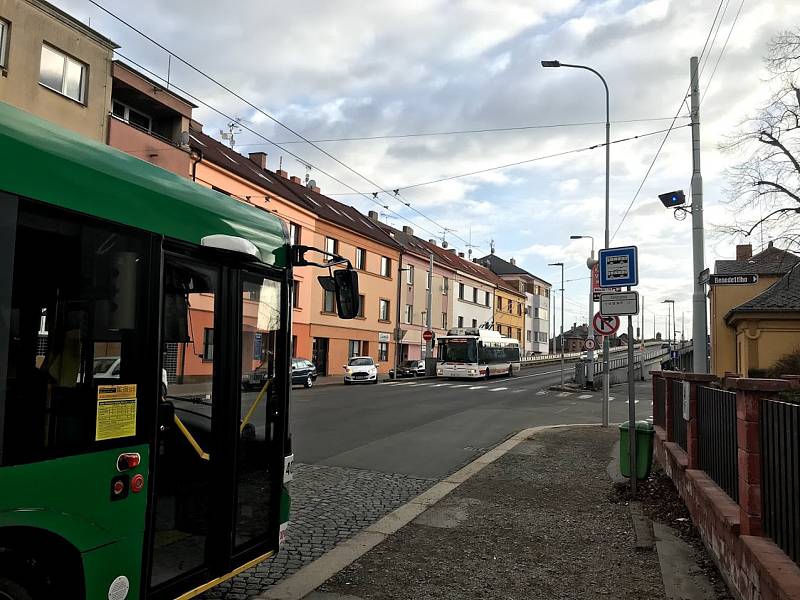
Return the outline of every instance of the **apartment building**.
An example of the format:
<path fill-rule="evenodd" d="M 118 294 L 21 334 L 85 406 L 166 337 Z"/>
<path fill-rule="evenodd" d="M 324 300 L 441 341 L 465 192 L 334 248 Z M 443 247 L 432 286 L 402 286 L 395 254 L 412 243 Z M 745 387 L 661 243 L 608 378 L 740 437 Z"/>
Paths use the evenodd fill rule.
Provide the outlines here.
<path fill-rule="evenodd" d="M 524 291 L 520 291 L 514 288 L 510 283 L 506 282 L 486 268 L 488 278 L 495 278 L 495 294 L 494 327 L 498 332 L 507 337 L 517 339 L 520 344 L 520 349 L 524 352 L 524 337 L 526 316 L 525 311 L 526 296 Z"/>
<path fill-rule="evenodd" d="M 43 0 L 0 0 L 0 100 L 102 143 L 106 143 L 108 122 L 107 116 L 111 101 L 111 71 L 113 52 L 118 46 L 112 41 L 78 20 Z"/>

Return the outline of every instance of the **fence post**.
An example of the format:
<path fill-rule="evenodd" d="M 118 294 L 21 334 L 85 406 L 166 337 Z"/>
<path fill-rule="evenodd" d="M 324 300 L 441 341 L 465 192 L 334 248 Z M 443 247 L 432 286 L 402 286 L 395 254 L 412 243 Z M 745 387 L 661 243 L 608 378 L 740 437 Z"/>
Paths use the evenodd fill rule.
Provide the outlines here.
<path fill-rule="evenodd" d="M 663 371 L 662 373 L 665 380 L 665 401 L 664 406 L 665 410 L 664 421 L 664 425 L 667 442 L 675 442 L 673 431 L 673 386 L 677 383 L 679 384 L 678 378 L 681 376 L 681 373 L 676 371 Z"/>
<path fill-rule="evenodd" d="M 697 406 L 698 386 L 718 381 L 717 376 L 710 374 L 683 373 L 683 380 L 690 382 L 689 413 L 689 420 L 687 423 L 687 441 L 688 469 L 699 469 L 699 441 L 697 412 Z"/>
<path fill-rule="evenodd" d="M 739 482 L 740 530 L 741 535 L 762 536 L 761 458 L 760 421 L 761 415 L 760 404 L 763 399 L 790 388 L 790 382 L 777 379 L 725 378 L 725 387 L 736 391 L 736 406 Z"/>
<path fill-rule="evenodd" d="M 662 375 L 661 371 L 650 371 L 651 379 L 651 395 L 653 403 L 653 420 L 655 425 L 660 422 L 658 411 L 659 411 L 658 402 L 656 401 L 657 395 L 657 379 L 661 377 Z"/>

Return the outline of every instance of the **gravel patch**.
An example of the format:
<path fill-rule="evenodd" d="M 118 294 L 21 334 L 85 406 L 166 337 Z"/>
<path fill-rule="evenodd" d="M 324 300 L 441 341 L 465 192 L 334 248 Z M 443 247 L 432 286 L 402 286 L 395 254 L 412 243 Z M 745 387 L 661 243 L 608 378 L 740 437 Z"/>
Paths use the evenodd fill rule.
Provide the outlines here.
<path fill-rule="evenodd" d="M 290 485 L 292 508 L 287 541 L 277 556 L 250 569 L 200 596 L 204 599 L 245 600 L 259 594 L 281 579 L 292 574 L 393 510 L 433 485 L 436 481 L 357 469 L 294 463 L 294 480 Z"/>
<path fill-rule="evenodd" d="M 607 501 L 611 485 L 605 470 L 618 431 L 595 428 L 578 428 L 544 431 L 492 463 L 429 510 L 434 513 L 407 526 L 328 581 L 319 591 L 351 595 L 365 599 L 578 599 L 617 598 L 640 599 L 665 598 L 656 552 L 637 552 L 628 507 Z"/>

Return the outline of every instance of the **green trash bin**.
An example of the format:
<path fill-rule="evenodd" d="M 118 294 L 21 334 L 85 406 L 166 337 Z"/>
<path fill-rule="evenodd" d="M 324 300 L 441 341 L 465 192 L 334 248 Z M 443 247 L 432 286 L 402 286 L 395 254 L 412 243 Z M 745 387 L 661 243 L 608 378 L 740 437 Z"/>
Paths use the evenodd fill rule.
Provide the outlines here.
<path fill-rule="evenodd" d="M 636 421 L 636 443 L 637 479 L 642 480 L 648 477 L 652 466 L 653 450 L 653 438 L 655 431 L 653 425 L 646 421 Z M 629 420 L 619 426 L 620 436 L 620 470 L 623 476 L 630 477 L 629 437 Z"/>

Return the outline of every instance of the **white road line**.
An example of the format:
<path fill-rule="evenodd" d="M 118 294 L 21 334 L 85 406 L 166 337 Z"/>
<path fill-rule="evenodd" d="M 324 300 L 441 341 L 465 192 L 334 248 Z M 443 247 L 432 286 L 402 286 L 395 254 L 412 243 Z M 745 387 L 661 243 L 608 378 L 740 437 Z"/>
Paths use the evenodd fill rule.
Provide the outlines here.
<path fill-rule="evenodd" d="M 382 383 L 385 385 L 398 385 L 399 383 L 400 382 L 392 381 L 386 381 Z"/>
<path fill-rule="evenodd" d="M 512 391 L 511 389 L 509 393 L 517 393 L 525 391 L 525 389 L 513 389 Z"/>
<path fill-rule="evenodd" d="M 480 389 L 484 389 L 487 387 L 485 386 L 472 386 L 468 388 L 471 390 Z"/>
<path fill-rule="evenodd" d="M 610 401 L 612 401 L 616 398 L 613 396 L 609 396 L 608 399 Z"/>
<path fill-rule="evenodd" d="M 509 388 L 505 387 L 499 387 L 497 388 L 491 388 L 487 391 L 493 392 L 506 390 Z"/>
<path fill-rule="evenodd" d="M 589 399 L 593 397 L 591 394 L 583 394 L 579 396 L 579 399 Z"/>
<path fill-rule="evenodd" d="M 548 392 L 545 390 L 540 390 L 535 393 L 538 395 L 546 395 Z"/>
<path fill-rule="evenodd" d="M 452 385 L 453 384 L 445 383 L 439 383 L 441 384 L 436 384 L 432 386 L 434 387 L 447 387 Z"/>
<path fill-rule="evenodd" d="M 635 400 L 635 404 L 639 404 L 640 402 L 639 400 Z M 625 402 L 627 404 L 629 404 L 629 399 L 626 399 Z"/>
<path fill-rule="evenodd" d="M 556 395 L 559 397 L 569 397 L 573 394 L 569 392 L 560 392 L 560 393 Z"/>
<path fill-rule="evenodd" d="M 459 388 L 470 387 L 469 384 L 461 384 L 452 386 L 454 388 Z"/>
<path fill-rule="evenodd" d="M 405 382 L 401 383 L 398 383 L 395 385 L 400 386 L 416 385 L 415 383 L 411 382 Z"/>

